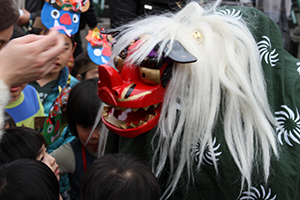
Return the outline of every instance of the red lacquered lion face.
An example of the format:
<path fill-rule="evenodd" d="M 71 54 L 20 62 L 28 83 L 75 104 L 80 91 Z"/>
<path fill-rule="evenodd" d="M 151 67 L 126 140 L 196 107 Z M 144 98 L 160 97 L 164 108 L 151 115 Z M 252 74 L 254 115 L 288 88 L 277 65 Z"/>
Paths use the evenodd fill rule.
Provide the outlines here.
<path fill-rule="evenodd" d="M 125 61 L 126 57 L 132 53 L 134 48 L 142 42 L 141 40 L 137 40 L 120 53 L 114 60 L 117 70 L 108 65 L 99 65 L 99 76 L 100 80 L 98 86 L 98 95 L 100 99 L 108 105 L 102 112 L 102 119 L 108 129 L 123 137 L 135 137 L 154 128 L 157 124 L 160 116 L 160 112 L 163 102 L 164 96 L 166 91 L 166 87 L 171 77 L 173 63 L 178 62 L 182 63 L 195 62 L 196 60 L 193 56 L 186 51 L 178 41 L 174 41 L 171 53 L 164 57 L 164 52 L 167 52 L 169 47 L 167 44 L 163 51 L 163 56 L 159 61 L 157 53 L 160 47 L 159 43 L 143 61 L 139 66 Z"/>

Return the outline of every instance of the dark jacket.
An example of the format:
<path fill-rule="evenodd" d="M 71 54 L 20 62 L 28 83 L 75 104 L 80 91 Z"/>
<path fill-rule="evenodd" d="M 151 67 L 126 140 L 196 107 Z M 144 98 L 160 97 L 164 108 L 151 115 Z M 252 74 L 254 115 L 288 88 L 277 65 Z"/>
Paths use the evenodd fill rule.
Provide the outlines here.
<path fill-rule="evenodd" d="M 31 13 L 31 19 L 35 20 L 36 17 L 39 16 L 45 2 L 44 0 L 26 0 L 25 9 Z"/>
<path fill-rule="evenodd" d="M 122 25 L 127 23 L 141 16 L 146 15 L 156 14 L 171 11 L 176 11 L 180 9 L 184 5 L 185 1 L 173 0 L 125 0 L 127 1 L 121 0 L 110 0 L 109 2 L 110 14 L 111 28 L 115 28 Z M 151 7 L 153 9 L 147 9 L 147 8 Z M 145 8 L 145 5 L 149 5 Z"/>

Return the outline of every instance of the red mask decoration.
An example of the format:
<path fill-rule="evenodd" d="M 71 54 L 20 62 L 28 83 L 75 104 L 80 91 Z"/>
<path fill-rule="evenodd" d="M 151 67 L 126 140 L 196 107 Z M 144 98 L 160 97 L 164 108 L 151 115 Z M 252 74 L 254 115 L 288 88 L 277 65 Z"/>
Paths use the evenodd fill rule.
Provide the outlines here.
<path fill-rule="evenodd" d="M 110 66 L 108 65 L 99 65 L 99 75 L 98 94 L 99 98 L 109 106 L 104 108 L 102 112 L 102 119 L 108 129 L 121 136 L 130 138 L 135 137 L 154 128 L 158 123 L 161 109 L 167 85 L 171 77 L 172 66 L 174 62 L 187 63 L 196 61 L 196 59 L 186 51 L 178 41 L 174 41 L 172 52 L 166 57 L 164 57 L 157 63 L 157 51 L 160 45 L 158 44 L 150 53 L 139 66 L 131 65 L 123 60 L 132 52 L 134 48 L 143 41 L 138 40 L 123 51 L 114 59 L 115 65 L 119 72 Z M 165 48 L 162 55 L 169 50 Z M 177 59 L 179 55 L 181 59 Z"/>

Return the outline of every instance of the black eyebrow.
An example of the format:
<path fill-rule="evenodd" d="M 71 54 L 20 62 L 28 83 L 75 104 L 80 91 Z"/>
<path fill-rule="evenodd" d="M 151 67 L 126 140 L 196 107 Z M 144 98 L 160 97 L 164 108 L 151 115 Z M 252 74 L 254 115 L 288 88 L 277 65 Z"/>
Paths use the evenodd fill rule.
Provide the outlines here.
<path fill-rule="evenodd" d="M 128 97 L 129 97 L 136 86 L 136 84 L 133 84 L 128 90 L 125 95 L 126 100 Z"/>

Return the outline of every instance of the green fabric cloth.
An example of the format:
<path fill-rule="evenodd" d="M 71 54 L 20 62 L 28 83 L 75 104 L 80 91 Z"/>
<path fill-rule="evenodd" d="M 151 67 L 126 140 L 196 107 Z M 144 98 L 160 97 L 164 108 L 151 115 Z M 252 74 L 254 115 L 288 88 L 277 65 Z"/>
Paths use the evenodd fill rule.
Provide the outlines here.
<path fill-rule="evenodd" d="M 262 169 L 258 166 L 253 173 L 253 183 L 249 195 L 249 199 L 257 199 L 300 200 L 300 117 L 298 111 L 298 107 L 300 104 L 300 61 L 292 56 L 284 50 L 279 28 L 273 21 L 261 12 L 253 8 L 231 7 L 224 7 L 219 10 L 227 10 L 229 14 L 237 14 L 243 18 L 247 23 L 261 51 L 262 64 L 267 85 L 267 93 L 270 105 L 273 112 L 281 126 L 276 129 L 280 150 L 280 159 L 272 158 L 269 181 L 265 185 Z M 194 183 L 190 182 L 187 189 L 187 178 L 186 174 L 182 174 L 178 187 L 169 199 L 188 200 L 225 200 L 246 199 L 247 191 L 240 191 L 241 187 L 240 173 L 227 147 L 223 134 L 222 124 L 218 123 L 214 133 L 216 140 L 214 152 L 218 161 L 218 166 L 219 174 L 217 175 L 213 165 L 210 163 L 208 155 L 204 155 L 204 163 L 200 171 L 194 171 Z M 135 138 L 124 138 L 110 132 L 108 137 L 106 153 L 129 153 L 137 156 L 143 159 L 151 168 L 151 160 L 153 152 L 151 147 L 151 143 L 155 131 L 154 129 L 149 132 L 142 134 Z M 168 176 L 167 167 L 159 180 L 163 190 Z M 194 155 L 196 160 L 197 147 Z"/>
<path fill-rule="evenodd" d="M 53 80 L 43 86 L 40 86 L 37 81 L 30 82 L 29 84 L 33 86 L 37 91 L 39 94 L 40 99 L 42 103 L 44 102 L 48 95 L 49 94 L 50 94 L 53 89 L 58 83 L 58 79 L 54 79 L 56 80 Z"/>

